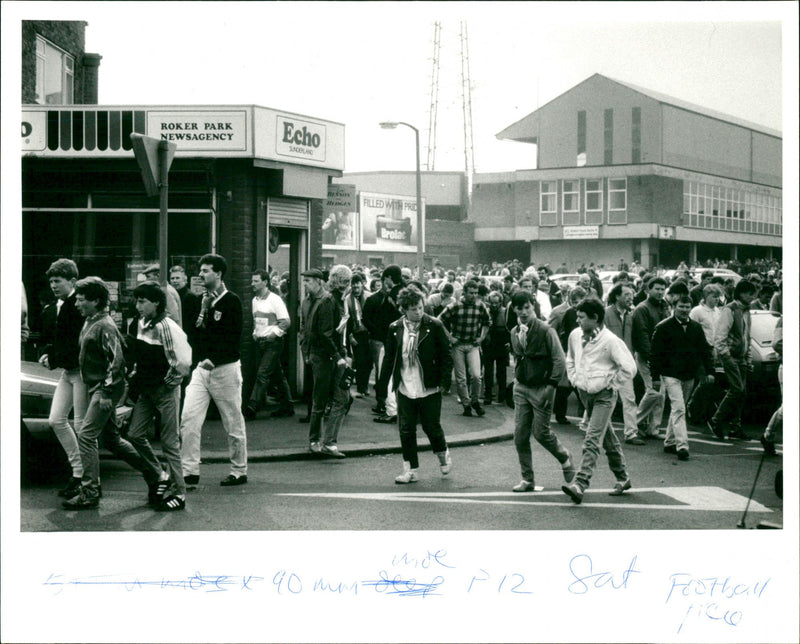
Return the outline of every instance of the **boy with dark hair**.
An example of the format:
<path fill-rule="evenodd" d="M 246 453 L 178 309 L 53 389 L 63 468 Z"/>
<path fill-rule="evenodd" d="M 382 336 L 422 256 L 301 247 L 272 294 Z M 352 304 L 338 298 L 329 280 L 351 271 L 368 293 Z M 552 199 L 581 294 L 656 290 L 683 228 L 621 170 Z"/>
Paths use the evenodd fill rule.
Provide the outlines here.
<path fill-rule="evenodd" d="M 556 388 L 565 371 L 564 355 L 555 331 L 535 316 L 533 305 L 533 294 L 520 290 L 512 296 L 511 303 L 516 312 L 518 323 L 510 332 L 511 347 L 516 359 L 514 394 L 515 424 L 514 440 L 522 476 L 521 482 L 513 488 L 513 492 L 530 492 L 535 490 L 531 446 L 531 434 L 561 465 L 565 481 L 569 483 L 574 479 L 575 473 L 570 454 L 550 428 L 550 419 Z"/>
<path fill-rule="evenodd" d="M 622 448 L 609 421 L 615 399 L 614 389 L 633 378 L 636 372 L 634 360 L 624 342 L 603 326 L 605 312 L 602 302 L 589 297 L 577 306 L 579 327 L 573 330 L 569 337 L 566 364 L 569 380 L 578 390 L 589 417 L 589 422 L 583 445 L 583 450 L 580 468 L 573 482 L 563 485 L 561 490 L 577 504 L 581 503 L 585 491 L 589 486 L 601 443 L 606 453 L 610 468 L 617 480 L 611 496 L 620 496 L 631 487 Z"/>
<path fill-rule="evenodd" d="M 157 484 L 162 471 L 145 462 L 131 444 L 121 437 L 116 425 L 115 408 L 125 391 L 125 364 L 120 333 L 106 310 L 110 293 L 106 285 L 99 277 L 87 277 L 75 283 L 76 299 L 74 304 L 86 321 L 80 333 L 80 349 L 79 360 L 81 377 L 86 386 L 89 397 L 86 414 L 78 433 L 78 440 L 83 468 L 82 484 L 74 496 L 61 504 L 66 509 L 78 510 L 98 508 L 100 495 L 98 440 L 117 457 L 125 461 L 135 469 L 142 473 L 150 490 Z"/>
<path fill-rule="evenodd" d="M 243 316 L 240 298 L 227 289 L 223 281 L 228 264 L 221 255 L 207 254 L 200 259 L 200 275 L 205 289 L 200 312 L 195 323 L 196 333 L 193 348 L 197 362 L 187 389 L 181 418 L 182 466 L 186 485 L 197 485 L 199 481 L 200 449 L 201 432 L 209 403 L 213 399 L 220 413 L 228 438 L 228 446 L 231 465 L 230 474 L 219 483 L 223 486 L 237 486 L 247 483 L 247 445 L 245 424 L 242 412 L 242 378 L 239 348 Z"/>
<path fill-rule="evenodd" d="M 57 299 L 54 330 L 52 343 L 44 347 L 39 363 L 50 369 L 63 368 L 55 390 L 50 408 L 49 424 L 65 452 L 72 470 L 72 476 L 67 485 L 57 494 L 64 498 L 73 498 L 80 489 L 83 470 L 77 436 L 85 414 L 87 401 L 86 388 L 81 378 L 79 364 L 79 336 L 84 321 L 76 306 L 75 284 L 78 277 L 78 268 L 73 260 L 62 258 L 52 263 L 46 273 L 51 290 Z M 69 412 L 74 409 L 73 426 L 68 423 Z"/>
<path fill-rule="evenodd" d="M 133 409 L 128 439 L 142 458 L 160 474 L 158 482 L 150 488 L 149 502 L 158 511 L 174 511 L 184 509 L 186 492 L 181 463 L 179 427 L 180 384 L 191 368 L 191 353 L 185 333 L 166 313 L 166 295 L 156 282 L 146 282 L 137 286 L 133 292 L 139 317 L 136 327 L 136 334 L 131 343 L 131 356 L 135 367 L 131 377 L 131 390 L 139 394 Z M 147 430 L 157 412 L 160 419 L 160 439 L 162 450 L 169 467 L 169 474 L 163 470 L 147 438 Z"/>

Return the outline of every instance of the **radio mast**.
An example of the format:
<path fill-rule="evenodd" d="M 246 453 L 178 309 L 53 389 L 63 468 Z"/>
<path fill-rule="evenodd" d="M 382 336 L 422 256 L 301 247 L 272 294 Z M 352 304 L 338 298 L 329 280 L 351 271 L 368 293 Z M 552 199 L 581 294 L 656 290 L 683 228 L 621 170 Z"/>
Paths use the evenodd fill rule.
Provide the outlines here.
<path fill-rule="evenodd" d="M 428 135 L 427 148 L 426 171 L 433 171 L 435 168 L 436 144 L 436 133 L 438 113 L 439 87 L 439 75 L 440 65 L 439 61 L 441 42 L 441 22 L 434 22 L 434 35 L 431 80 L 429 114 Z"/>

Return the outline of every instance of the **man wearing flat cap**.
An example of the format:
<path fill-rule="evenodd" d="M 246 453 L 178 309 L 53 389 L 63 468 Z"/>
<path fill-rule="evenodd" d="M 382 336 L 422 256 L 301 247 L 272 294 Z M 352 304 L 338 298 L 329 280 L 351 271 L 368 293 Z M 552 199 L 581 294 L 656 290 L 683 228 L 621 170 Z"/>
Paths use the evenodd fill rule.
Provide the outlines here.
<path fill-rule="evenodd" d="M 168 283 L 162 283 L 160 276 L 160 268 L 159 264 L 153 264 L 146 267 L 142 274 L 144 275 L 145 279 L 157 282 L 161 285 L 166 297 L 166 316 L 176 321 L 182 328 L 182 308 L 180 296 L 174 287 Z"/>

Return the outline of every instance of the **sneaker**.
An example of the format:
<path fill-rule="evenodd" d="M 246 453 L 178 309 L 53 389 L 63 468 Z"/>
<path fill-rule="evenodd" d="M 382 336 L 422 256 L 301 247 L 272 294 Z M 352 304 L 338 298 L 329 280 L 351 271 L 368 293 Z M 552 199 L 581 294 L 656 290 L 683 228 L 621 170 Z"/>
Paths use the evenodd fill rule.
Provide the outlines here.
<path fill-rule="evenodd" d="M 677 450 L 677 452 L 678 460 L 685 461 L 689 460 L 689 450 L 685 448 L 681 448 Z"/>
<path fill-rule="evenodd" d="M 243 409 L 243 415 L 246 420 L 251 421 L 256 420 L 256 409 L 249 405 Z"/>
<path fill-rule="evenodd" d="M 71 477 L 70 480 L 64 488 L 58 491 L 58 496 L 63 498 L 70 499 L 74 497 L 79 493 L 81 485 L 81 477 Z M 773 454 L 774 452 L 774 443 L 773 445 Z"/>
<path fill-rule="evenodd" d="M 440 464 L 440 469 L 442 476 L 448 475 L 451 469 L 452 465 L 452 459 L 448 448 L 443 452 L 439 452 L 436 454 L 439 460 Z"/>
<path fill-rule="evenodd" d="M 572 501 L 576 504 L 580 504 L 582 500 L 583 496 L 583 491 L 577 484 L 573 482 L 562 486 L 562 491 L 570 497 Z"/>
<path fill-rule="evenodd" d="M 672 444 L 670 445 L 665 445 L 663 449 L 663 452 L 669 454 L 677 454 L 678 452 L 676 445 Z"/>
<path fill-rule="evenodd" d="M 396 477 L 395 478 L 395 484 L 406 484 L 416 482 L 419 480 L 418 471 L 416 468 L 412 469 L 411 468 L 405 469 L 405 463 L 404 466 L 404 472 Z"/>
<path fill-rule="evenodd" d="M 725 435 L 723 430 L 717 424 L 712 421 L 714 420 L 707 420 L 706 424 L 708 428 L 718 439 L 723 440 L 725 439 Z"/>
<path fill-rule="evenodd" d="M 641 446 L 646 444 L 647 442 L 638 436 L 632 436 L 634 437 L 625 438 L 624 442 L 627 444 Z"/>
<path fill-rule="evenodd" d="M 397 419 L 397 415 L 390 416 L 386 414 L 383 414 L 374 418 L 373 417 L 373 422 L 379 423 L 390 424 L 394 424 Z"/>
<path fill-rule="evenodd" d="M 617 481 L 613 489 L 609 494 L 609 496 L 622 496 L 626 490 L 631 489 L 632 485 L 630 479 L 627 479 L 623 481 Z"/>
<path fill-rule="evenodd" d="M 247 475 L 236 476 L 230 473 L 227 477 L 220 482 L 220 486 L 236 486 L 245 484 L 248 482 Z"/>
<path fill-rule="evenodd" d="M 371 408 L 372 412 L 377 415 L 385 415 L 386 413 L 386 409 L 385 405 L 381 404 L 377 404 L 377 405 Z"/>
<path fill-rule="evenodd" d="M 311 442 L 309 446 L 309 451 L 315 454 L 320 454 L 321 452 L 321 447 L 319 442 Z"/>
<path fill-rule="evenodd" d="M 184 482 L 186 485 L 190 485 L 195 486 L 199 484 L 199 475 L 188 475 L 184 476 Z"/>
<path fill-rule="evenodd" d="M 335 458 L 341 459 L 347 457 L 344 453 L 339 450 L 337 445 L 322 445 L 320 450 L 321 454 Z"/>
<path fill-rule="evenodd" d="M 478 416 L 481 417 L 485 415 L 485 411 L 478 401 L 474 403 L 472 403 L 472 407 Z"/>
<path fill-rule="evenodd" d="M 181 510 L 185 509 L 185 500 L 177 496 L 172 495 L 161 500 L 158 505 L 155 506 L 155 510 L 159 512 L 168 512 Z"/>
<path fill-rule="evenodd" d="M 464 406 L 462 416 L 469 417 L 473 416 L 472 415 L 472 411 L 471 407 L 467 406 Z"/>
<path fill-rule="evenodd" d="M 148 504 L 152 506 L 160 504 L 169 487 L 170 483 L 169 479 L 168 479 L 152 484 L 148 484 Z"/>
<path fill-rule="evenodd" d="M 533 481 L 528 481 L 523 479 L 520 483 L 513 487 L 512 491 L 516 493 L 533 492 L 535 488 Z"/>
<path fill-rule="evenodd" d="M 566 483 L 571 483 L 574 479 L 577 472 L 575 467 L 570 456 L 562 465 L 562 472 Z"/>
<path fill-rule="evenodd" d="M 763 434 L 760 438 L 760 441 L 763 447 L 764 451 L 767 455 L 774 456 L 776 455 L 776 451 L 775 442 L 767 439 Z"/>
<path fill-rule="evenodd" d="M 70 510 L 74 510 L 95 509 L 99 507 L 99 496 L 89 495 L 85 488 L 81 488 L 79 492 L 72 498 L 62 502 L 62 508 Z"/>
<path fill-rule="evenodd" d="M 295 415 L 294 409 L 290 407 L 279 409 L 274 411 L 270 414 L 270 418 L 276 419 L 278 418 L 291 417 Z"/>

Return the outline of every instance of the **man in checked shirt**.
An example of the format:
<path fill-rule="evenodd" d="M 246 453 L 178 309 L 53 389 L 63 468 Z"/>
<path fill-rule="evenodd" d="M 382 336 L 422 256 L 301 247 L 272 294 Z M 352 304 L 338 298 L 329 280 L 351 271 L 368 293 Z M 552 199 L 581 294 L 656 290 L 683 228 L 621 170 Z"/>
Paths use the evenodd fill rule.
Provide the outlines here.
<path fill-rule="evenodd" d="M 449 334 L 452 355 L 459 397 L 464 408 L 463 416 L 472 416 L 473 409 L 479 417 L 486 413 L 480 404 L 481 378 L 481 370 L 480 347 L 490 327 L 490 318 L 486 307 L 476 299 L 479 285 L 476 281 L 471 280 L 465 283 L 461 300 L 453 302 L 444 309 L 439 316 Z M 467 387 L 466 374 L 468 367 L 471 381 L 469 391 Z"/>

